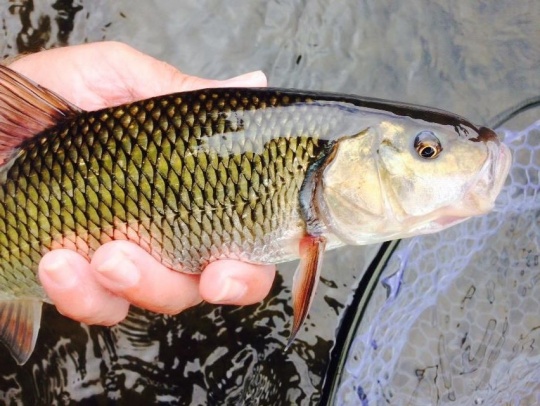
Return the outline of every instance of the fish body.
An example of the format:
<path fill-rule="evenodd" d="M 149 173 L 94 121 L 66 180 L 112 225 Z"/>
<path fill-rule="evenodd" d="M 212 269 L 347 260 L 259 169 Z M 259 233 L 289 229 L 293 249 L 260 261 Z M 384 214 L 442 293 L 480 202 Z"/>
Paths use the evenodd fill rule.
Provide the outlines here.
<path fill-rule="evenodd" d="M 308 311 L 316 284 L 324 250 L 347 244 L 366 244 L 437 231 L 490 209 L 509 171 L 510 153 L 491 130 L 476 126 L 451 113 L 421 107 L 352 96 L 279 89 L 210 89 L 167 95 L 92 112 L 83 111 L 5 67 L 0 68 L 0 146 L 4 163 L 0 169 L 0 336 L 20 363 L 25 362 L 33 350 L 39 325 L 40 302 L 48 300 L 36 278 L 37 265 L 44 253 L 57 247 L 70 248 L 88 257 L 104 242 L 123 238 L 137 243 L 173 270 L 198 273 L 209 263 L 224 257 L 265 264 L 301 259 L 294 283 L 294 337 Z"/>

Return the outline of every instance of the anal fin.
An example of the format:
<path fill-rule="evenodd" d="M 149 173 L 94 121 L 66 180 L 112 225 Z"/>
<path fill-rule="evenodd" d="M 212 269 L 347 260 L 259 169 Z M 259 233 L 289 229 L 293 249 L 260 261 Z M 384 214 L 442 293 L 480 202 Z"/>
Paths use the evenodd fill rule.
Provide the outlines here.
<path fill-rule="evenodd" d="M 40 326 L 42 306 L 42 302 L 37 300 L 15 300 L 13 301 L 0 301 L 0 341 L 5 344 L 16 361 L 20 365 L 24 364 L 31 355 L 34 349 Z"/>
<path fill-rule="evenodd" d="M 313 300 L 317 284 L 318 284 L 322 263 L 323 254 L 326 244 L 326 239 L 321 236 L 313 236 L 309 235 L 302 238 L 300 242 L 300 262 L 293 278 L 293 323 L 287 345 L 286 350 L 291 345 L 303 323 L 308 313 Z"/>

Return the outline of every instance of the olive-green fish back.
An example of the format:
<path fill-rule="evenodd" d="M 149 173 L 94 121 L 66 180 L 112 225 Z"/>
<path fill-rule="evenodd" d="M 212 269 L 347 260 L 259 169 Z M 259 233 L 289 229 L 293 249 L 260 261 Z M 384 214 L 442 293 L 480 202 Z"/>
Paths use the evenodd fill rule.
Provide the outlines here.
<path fill-rule="evenodd" d="M 89 257 L 101 244 L 114 239 L 127 239 L 138 243 L 169 267 L 195 273 L 209 261 L 222 257 L 239 258 L 255 262 L 276 262 L 283 254 L 283 233 L 301 229 L 302 225 L 298 210 L 298 196 L 305 172 L 320 150 L 317 131 L 321 128 L 318 117 L 312 117 L 312 122 L 295 119 L 297 113 L 289 96 L 216 90 L 207 90 L 194 93 L 164 96 L 95 112 L 85 112 L 24 142 L 16 155 L 6 165 L 0 190 L 0 278 L 5 279 L 2 291 L 9 289 L 14 297 L 36 292 L 35 271 L 43 253 L 55 247 L 69 247 Z"/>

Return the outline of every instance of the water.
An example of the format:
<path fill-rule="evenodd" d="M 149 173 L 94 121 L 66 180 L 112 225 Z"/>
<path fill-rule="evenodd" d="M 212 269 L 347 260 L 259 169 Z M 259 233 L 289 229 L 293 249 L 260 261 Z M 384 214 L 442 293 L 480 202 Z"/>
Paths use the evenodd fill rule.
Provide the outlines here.
<path fill-rule="evenodd" d="M 451 110 L 482 123 L 508 107 L 540 93 L 540 32 L 538 28 L 540 5 L 536 0 L 456 2 L 417 0 L 407 2 L 338 0 L 334 1 L 164 1 L 37 1 L 0 0 L 0 54 L 9 55 L 55 46 L 107 39 L 123 41 L 195 75 L 222 78 L 261 68 L 269 75 L 270 85 L 352 93 L 418 103 Z M 399 293 L 387 299 L 387 289 L 378 282 L 358 331 L 336 399 L 336 404 L 377 404 L 384 402 L 418 404 L 530 404 L 540 394 L 534 327 L 540 323 L 534 300 L 537 268 L 526 268 L 527 261 L 535 262 L 537 210 L 515 201 L 534 201 L 538 156 L 528 152 L 538 133 L 533 129 L 521 134 L 535 119 L 515 124 L 511 133 L 522 160 L 513 179 L 531 187 L 503 195 L 499 207 L 515 207 L 509 220 L 501 211 L 449 233 L 401 244 L 382 276 L 398 275 L 387 286 L 399 287 Z M 294 263 L 282 266 L 272 294 L 263 304 L 242 308 L 203 305 L 173 318 L 133 311 L 128 321 L 114 328 L 88 327 L 67 320 L 47 306 L 36 353 L 24 367 L 16 367 L 5 350 L 0 347 L 0 401 L 9 404 L 212 404 L 312 405 L 319 402 L 335 332 L 349 298 L 379 246 L 349 248 L 327 255 L 321 285 L 307 325 L 290 353 L 282 352 L 290 321 L 289 296 Z M 516 237 L 523 234 L 527 245 L 525 253 Z M 504 269 L 492 275 L 491 268 Z"/>

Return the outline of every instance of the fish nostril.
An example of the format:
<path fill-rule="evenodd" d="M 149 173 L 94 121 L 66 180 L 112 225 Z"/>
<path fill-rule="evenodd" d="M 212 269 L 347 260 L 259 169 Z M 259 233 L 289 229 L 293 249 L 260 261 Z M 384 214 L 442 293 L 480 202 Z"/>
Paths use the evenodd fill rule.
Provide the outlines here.
<path fill-rule="evenodd" d="M 500 141 L 496 133 L 492 130 L 486 127 L 480 127 L 478 131 L 478 136 L 475 138 L 471 139 L 472 141 L 479 142 L 487 142 L 491 141 L 496 143 L 498 146 L 500 143 Z"/>

